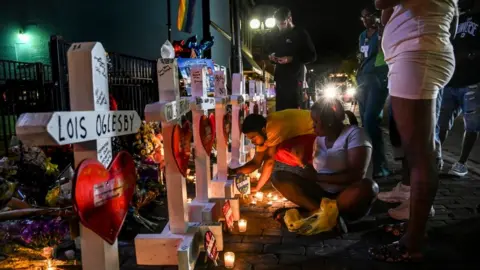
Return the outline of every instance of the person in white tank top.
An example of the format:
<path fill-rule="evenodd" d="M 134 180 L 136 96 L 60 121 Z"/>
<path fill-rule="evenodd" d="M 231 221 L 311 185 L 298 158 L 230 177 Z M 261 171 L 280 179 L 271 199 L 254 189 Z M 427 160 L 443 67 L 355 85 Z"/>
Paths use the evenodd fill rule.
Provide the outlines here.
<path fill-rule="evenodd" d="M 457 0 L 375 0 L 376 7 L 382 10 L 382 21 L 385 25 L 382 43 L 386 62 L 389 66 L 389 88 L 394 118 L 400 135 L 402 147 L 409 165 L 409 172 L 411 181 L 410 198 L 410 217 L 406 232 L 399 241 L 388 245 L 370 249 L 369 253 L 375 259 L 385 261 L 400 262 L 421 260 L 423 256 L 422 252 L 424 241 L 426 224 L 438 185 L 438 177 L 435 166 L 434 127 L 436 123 L 435 110 L 436 100 L 439 90 L 447 84 L 453 74 L 455 64 L 452 46 L 450 40 L 452 25 L 458 15 Z"/>

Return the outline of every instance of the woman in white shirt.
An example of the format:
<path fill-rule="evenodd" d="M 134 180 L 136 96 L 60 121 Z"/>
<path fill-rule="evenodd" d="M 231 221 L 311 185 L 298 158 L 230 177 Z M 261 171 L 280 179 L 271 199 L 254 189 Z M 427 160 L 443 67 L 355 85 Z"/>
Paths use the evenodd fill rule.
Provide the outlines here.
<path fill-rule="evenodd" d="M 389 89 L 395 121 L 400 134 L 402 147 L 409 165 L 409 171 L 411 182 L 411 191 L 410 218 L 406 233 L 401 240 L 392 244 L 371 249 L 370 254 L 375 259 L 394 262 L 415 261 L 423 259 L 422 252 L 426 224 L 438 185 L 438 179 L 435 164 L 433 133 L 435 124 L 435 103 L 439 90 L 445 86 L 453 74 L 455 64 L 452 46 L 450 42 L 452 23 L 457 13 L 457 0 L 375 0 L 375 6 L 383 11 L 382 20 L 387 21 L 383 35 L 382 44 L 386 62 L 389 66 Z"/>
<path fill-rule="evenodd" d="M 318 211 L 323 198 L 335 199 L 340 216 L 348 221 L 356 220 L 366 215 L 369 211 L 378 191 L 378 185 L 372 180 L 366 178 L 367 170 L 371 175 L 370 163 L 372 148 L 371 143 L 363 129 L 355 125 L 344 125 L 345 112 L 340 101 L 324 99 L 315 103 L 311 109 L 311 114 L 314 124 L 314 129 L 317 136 L 314 145 L 313 164 L 306 165 L 302 175 L 287 171 L 277 171 L 273 174 L 272 183 L 277 190 L 286 198 L 312 214 Z"/>

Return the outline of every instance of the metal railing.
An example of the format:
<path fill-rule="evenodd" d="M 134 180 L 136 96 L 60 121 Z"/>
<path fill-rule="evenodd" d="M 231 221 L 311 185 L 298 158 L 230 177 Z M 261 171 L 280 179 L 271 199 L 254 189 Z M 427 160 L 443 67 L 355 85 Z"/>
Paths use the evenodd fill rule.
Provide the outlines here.
<path fill-rule="evenodd" d="M 7 153 L 10 140 L 15 133 L 16 118 L 21 114 L 27 112 L 66 111 L 70 110 L 68 79 L 67 51 L 71 44 L 65 41 L 59 36 L 51 36 L 49 46 L 51 65 L 46 65 L 39 63 L 29 63 L 4 60 L 0 60 L 0 156 Z M 140 116 L 144 118 L 144 108 L 148 104 L 159 100 L 156 72 L 156 61 L 115 53 L 108 53 L 109 67 L 109 89 L 120 110 L 136 110 Z"/>

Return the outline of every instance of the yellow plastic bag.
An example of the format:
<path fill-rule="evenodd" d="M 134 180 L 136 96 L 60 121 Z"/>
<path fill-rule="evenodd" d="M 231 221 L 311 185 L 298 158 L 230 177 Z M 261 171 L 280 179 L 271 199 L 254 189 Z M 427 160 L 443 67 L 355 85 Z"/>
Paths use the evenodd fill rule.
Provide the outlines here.
<path fill-rule="evenodd" d="M 292 209 L 286 212 L 284 218 L 285 223 L 291 232 L 296 232 L 302 235 L 313 235 L 332 230 L 336 226 L 339 213 L 338 210 L 337 205 L 335 200 L 331 200 L 327 198 L 322 199 L 320 208 L 318 212 L 306 218 L 302 218 L 297 209 Z"/>

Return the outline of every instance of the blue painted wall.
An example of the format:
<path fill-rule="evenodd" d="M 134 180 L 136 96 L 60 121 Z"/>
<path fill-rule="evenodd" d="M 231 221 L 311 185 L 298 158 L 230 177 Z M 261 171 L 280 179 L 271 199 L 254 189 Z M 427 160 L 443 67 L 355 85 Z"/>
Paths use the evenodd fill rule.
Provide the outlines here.
<path fill-rule="evenodd" d="M 152 59 L 158 58 L 160 54 L 160 48 L 167 38 L 167 22 L 166 0 L 84 0 L 80 1 L 64 0 L 2 0 L 2 6 L 0 10 L 0 59 L 49 63 L 48 48 L 49 36 L 53 34 L 62 35 L 67 41 L 101 41 L 107 51 L 117 52 Z M 178 32 L 176 25 L 178 10 L 178 0 L 172 0 L 172 36 L 174 40 L 187 38 L 195 33 L 202 39 L 202 6 L 201 0 L 197 0 L 193 30 L 192 34 Z M 211 19 L 221 25 L 224 30 L 229 31 L 229 0 L 211 0 Z M 230 54 L 230 44 L 224 37 L 219 35 L 215 30 L 211 30 L 216 39 L 212 54 L 214 61 L 221 65 L 228 65 Z M 25 32 L 25 36 L 18 36 L 21 30 Z"/>

